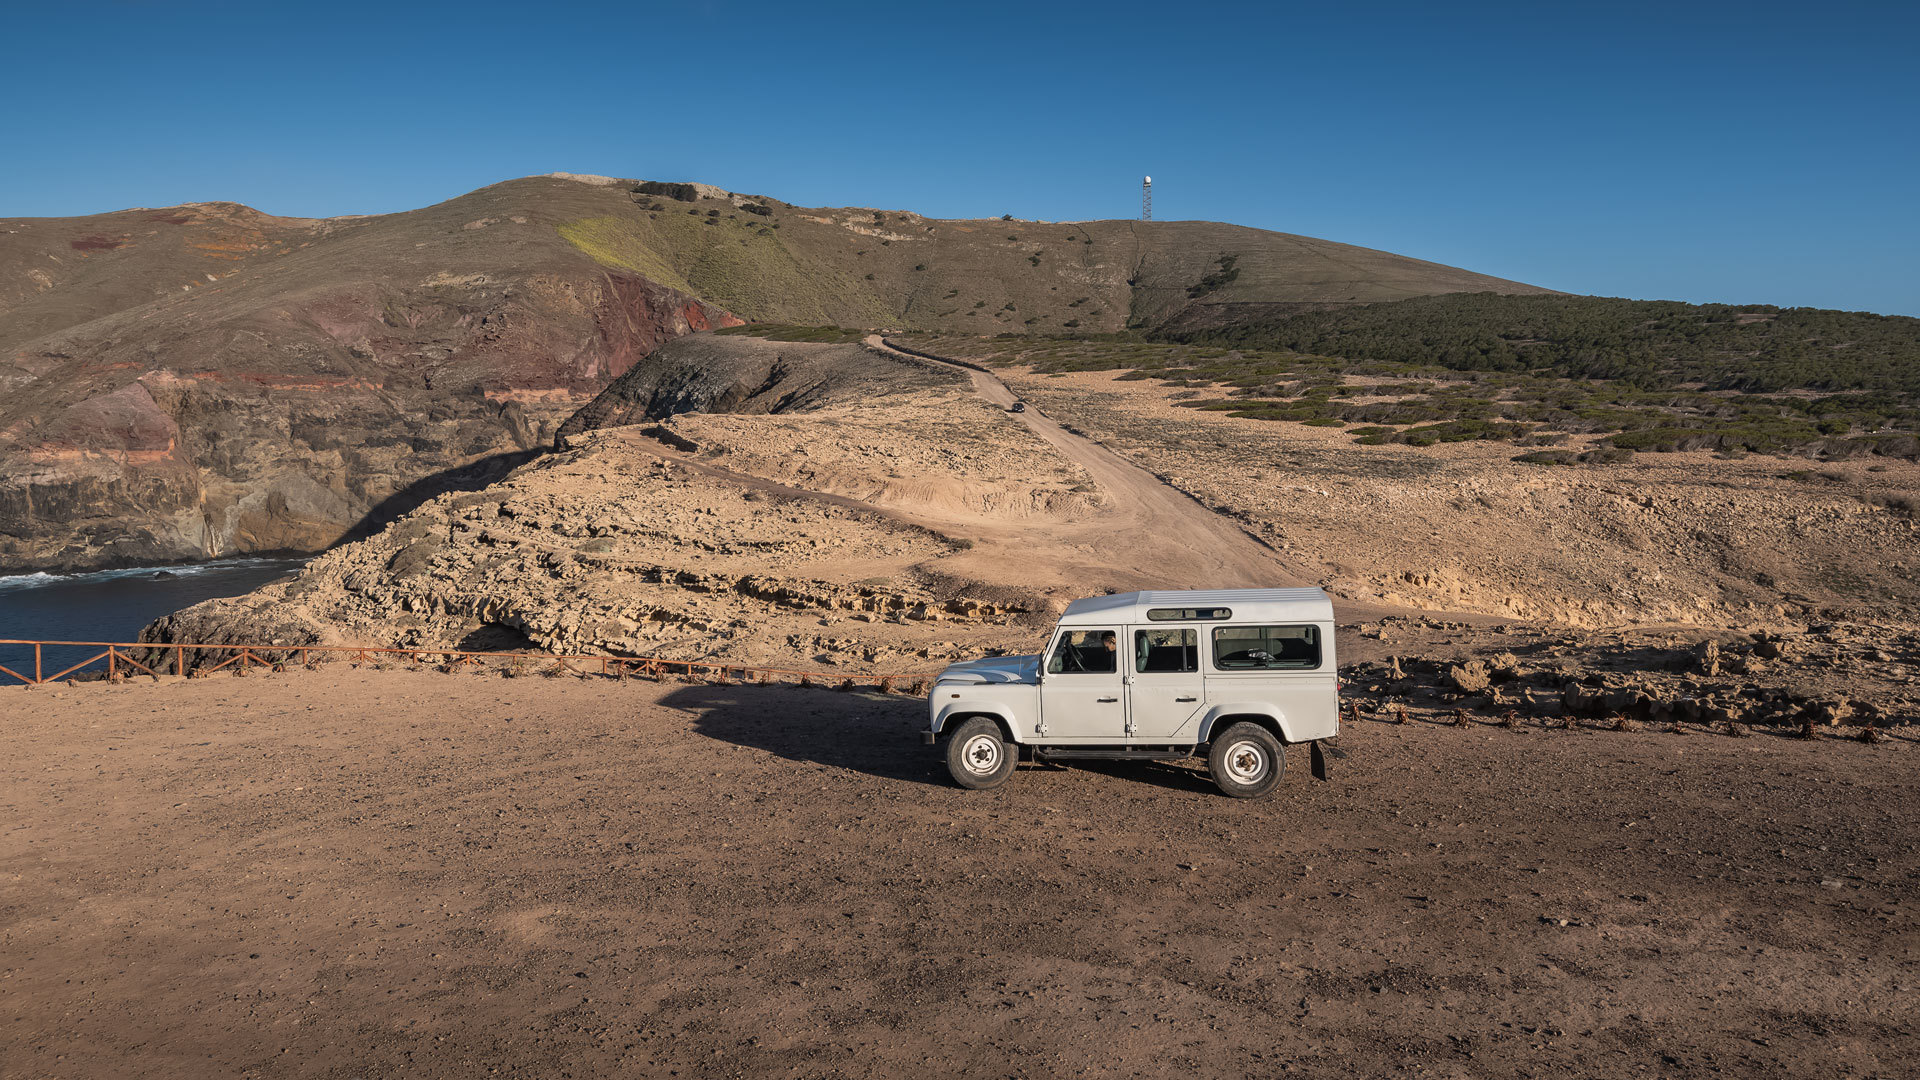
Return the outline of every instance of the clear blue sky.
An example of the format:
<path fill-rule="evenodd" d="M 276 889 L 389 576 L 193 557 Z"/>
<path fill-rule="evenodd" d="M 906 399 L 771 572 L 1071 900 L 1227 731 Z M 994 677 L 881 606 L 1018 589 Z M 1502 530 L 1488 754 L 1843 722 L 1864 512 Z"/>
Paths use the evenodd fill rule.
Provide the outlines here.
<path fill-rule="evenodd" d="M 290 216 L 382 212 L 426 205 L 508 177 L 556 170 L 704 181 L 808 205 L 867 205 L 943 216 L 1134 217 L 1141 173 L 1154 174 L 1156 217 L 1214 219 L 1367 245 L 1573 292 L 1920 313 L 1920 4 L 1724 4 L 1021 4 L 497 3 L 462 4 L 13 4 L 7 15 L 6 120 L 0 142 L 0 215 L 62 215 L 225 198 Z"/>

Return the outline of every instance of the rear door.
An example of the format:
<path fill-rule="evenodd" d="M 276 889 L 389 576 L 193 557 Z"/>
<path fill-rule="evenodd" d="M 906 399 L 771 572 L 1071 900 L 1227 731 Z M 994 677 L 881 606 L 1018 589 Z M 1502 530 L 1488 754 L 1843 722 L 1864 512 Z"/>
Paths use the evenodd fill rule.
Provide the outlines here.
<path fill-rule="evenodd" d="M 1120 743 L 1126 739 L 1127 703 L 1121 663 L 1120 627 L 1061 630 L 1047 655 L 1040 695 L 1043 741 L 1076 741 L 1092 743 Z"/>
<path fill-rule="evenodd" d="M 1329 736 L 1337 732 L 1337 669 L 1332 655 L 1331 626 L 1311 624 L 1219 625 L 1209 632 L 1210 671 L 1206 686 L 1208 703 L 1266 703 L 1278 709 L 1292 739 L 1311 739 Z"/>
<path fill-rule="evenodd" d="M 1173 738 L 1204 705 L 1204 685 L 1199 662 L 1199 630 L 1191 626 L 1130 627 L 1130 670 L 1127 677 L 1132 740 L 1149 742 Z"/>

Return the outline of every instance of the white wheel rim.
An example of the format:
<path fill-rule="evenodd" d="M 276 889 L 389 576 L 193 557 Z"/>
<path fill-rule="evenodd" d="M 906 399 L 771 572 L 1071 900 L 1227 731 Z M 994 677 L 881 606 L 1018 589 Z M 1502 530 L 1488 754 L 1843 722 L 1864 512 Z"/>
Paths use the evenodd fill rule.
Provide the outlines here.
<path fill-rule="evenodd" d="M 1247 785 L 1259 782 L 1266 776 L 1270 768 L 1269 753 L 1258 743 L 1248 739 L 1230 744 L 1224 756 L 1224 762 L 1227 774 L 1236 783 Z"/>
<path fill-rule="evenodd" d="M 989 775 L 996 771 L 1001 761 L 1002 751 L 1001 741 L 995 736 L 987 734 L 979 734 L 967 740 L 962 749 L 962 763 L 969 772 L 980 775 Z"/>

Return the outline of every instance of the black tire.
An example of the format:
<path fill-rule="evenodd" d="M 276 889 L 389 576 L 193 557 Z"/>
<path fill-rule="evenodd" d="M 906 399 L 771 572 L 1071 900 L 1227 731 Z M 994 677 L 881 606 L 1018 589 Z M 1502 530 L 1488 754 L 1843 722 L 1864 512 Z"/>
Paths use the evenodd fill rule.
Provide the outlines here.
<path fill-rule="evenodd" d="M 966 719 L 947 738 L 946 762 L 953 779 L 961 787 L 973 790 L 988 790 L 1004 784 L 1012 775 L 1018 763 L 1018 748 L 1005 740 L 1003 732 L 996 722 L 986 716 Z"/>
<path fill-rule="evenodd" d="M 1211 737 L 1208 758 L 1209 773 L 1219 790 L 1228 796 L 1245 799 L 1265 799 L 1272 795 L 1284 775 L 1285 759 L 1283 746 L 1269 730 L 1255 723 L 1238 722 Z"/>

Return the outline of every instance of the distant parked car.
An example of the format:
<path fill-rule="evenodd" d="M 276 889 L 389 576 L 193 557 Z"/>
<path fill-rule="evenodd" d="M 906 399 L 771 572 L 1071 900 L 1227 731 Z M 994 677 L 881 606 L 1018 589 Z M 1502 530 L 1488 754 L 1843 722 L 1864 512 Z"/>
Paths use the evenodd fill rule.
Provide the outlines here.
<path fill-rule="evenodd" d="M 1026 408 L 1024 401 L 1016 401 L 1009 407 L 1009 411 L 1017 413 L 1024 412 Z"/>
<path fill-rule="evenodd" d="M 1338 735 L 1338 685 L 1332 605 L 1323 589 L 1306 588 L 1127 593 L 1076 600 L 1066 608 L 1043 654 L 992 658 L 953 664 L 940 674 L 931 692 L 927 744 L 946 743 L 945 761 L 956 783 L 971 790 L 997 787 L 1011 776 L 1019 759 L 1180 759 L 1203 755 L 1216 786 L 1230 797 L 1261 798 L 1273 793 L 1284 770 L 1284 745 L 1308 744 L 1316 776 L 1326 774 L 1319 742 Z"/>

